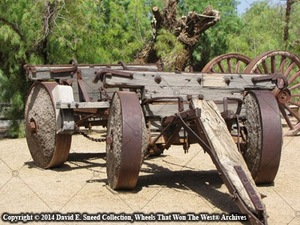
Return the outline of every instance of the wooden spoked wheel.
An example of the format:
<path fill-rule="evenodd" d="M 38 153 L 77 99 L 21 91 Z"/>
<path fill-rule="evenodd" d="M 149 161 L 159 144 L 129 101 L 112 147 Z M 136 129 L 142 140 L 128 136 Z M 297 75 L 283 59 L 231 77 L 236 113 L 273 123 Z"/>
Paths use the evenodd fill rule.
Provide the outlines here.
<path fill-rule="evenodd" d="M 36 165 L 42 168 L 49 168 L 58 166 L 62 164 L 67 160 L 70 148 L 72 136 L 71 134 L 57 134 L 56 129 L 56 111 L 52 94 L 52 90 L 58 85 L 56 82 L 44 82 L 40 83 L 35 83 L 31 88 L 28 95 L 25 107 L 25 128 L 27 144 L 32 157 Z"/>
<path fill-rule="evenodd" d="M 244 73 L 271 74 L 276 74 L 283 75 L 287 78 L 288 82 L 288 86 L 286 90 L 279 90 L 276 87 L 273 91 L 277 99 L 279 104 L 280 110 L 288 125 L 291 130 L 286 134 L 291 135 L 296 135 L 300 130 L 300 109 L 299 111 L 300 103 L 300 58 L 292 53 L 285 51 L 270 51 L 265 53 L 264 53 L 252 60 L 249 65 L 245 68 Z"/>
<path fill-rule="evenodd" d="M 148 143 L 147 131 L 145 123 L 145 119 L 136 93 L 130 92 L 116 92 L 113 96 L 110 109 L 107 127 L 107 135 L 106 154 L 107 160 L 106 164 L 108 181 L 109 185 L 112 189 L 132 189 L 137 185 L 138 176 L 147 147 Z"/>
<path fill-rule="evenodd" d="M 265 90 L 253 90 L 248 92 L 247 92 L 244 98 L 245 119 L 244 126 L 245 128 L 246 144 L 242 149 L 242 154 L 251 173 L 254 180 L 257 184 L 268 184 L 273 182 L 277 173 L 279 167 L 282 144 L 282 129 L 279 114 L 279 110 L 277 102 L 272 92 Z"/>
<path fill-rule="evenodd" d="M 202 72 L 209 73 L 242 73 L 245 68 L 251 61 L 251 59 L 241 54 L 234 53 L 230 53 L 228 54 L 224 54 L 214 58 L 208 63 L 205 66 L 202 70 Z"/>

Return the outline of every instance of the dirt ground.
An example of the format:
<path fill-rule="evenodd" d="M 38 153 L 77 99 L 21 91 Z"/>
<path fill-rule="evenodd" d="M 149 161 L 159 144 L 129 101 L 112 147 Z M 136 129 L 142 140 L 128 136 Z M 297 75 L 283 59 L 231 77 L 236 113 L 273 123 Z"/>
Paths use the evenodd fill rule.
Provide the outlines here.
<path fill-rule="evenodd" d="M 19 219 L 28 220 L 34 219 L 39 222 L 30 222 L 26 224 L 90 224 L 85 220 L 102 219 L 92 224 L 131 224 L 130 217 L 140 213 L 147 217 L 145 221 L 133 222 L 140 224 L 210 224 L 248 224 L 247 222 L 219 221 L 198 221 L 197 216 L 231 214 L 236 215 L 239 211 L 221 180 L 208 154 L 204 154 L 200 147 L 196 145 L 192 146 L 186 155 L 181 147 L 172 147 L 160 157 L 148 159 L 143 164 L 136 189 L 130 192 L 120 192 L 112 191 L 107 185 L 105 161 L 105 144 L 92 142 L 79 135 L 73 136 L 69 160 L 60 168 L 48 170 L 39 169 L 34 164 L 30 155 L 25 139 L 0 139 L 0 224 L 8 224 L 5 220 L 17 218 L 11 214 L 22 215 Z M 272 225 L 280 225 L 285 224 L 296 225 L 300 224 L 300 178 L 299 174 L 300 166 L 300 136 L 296 137 L 284 137 L 284 143 L 279 171 L 273 185 L 258 187 L 259 192 L 265 196 L 263 200 L 266 206 L 268 215 L 268 223 Z M 178 217 L 179 213 L 184 221 L 170 222 L 168 217 Z M 129 219 L 121 222 L 116 219 Z M 81 221 L 74 221 L 80 217 Z M 54 222 L 55 218 L 61 222 Z"/>

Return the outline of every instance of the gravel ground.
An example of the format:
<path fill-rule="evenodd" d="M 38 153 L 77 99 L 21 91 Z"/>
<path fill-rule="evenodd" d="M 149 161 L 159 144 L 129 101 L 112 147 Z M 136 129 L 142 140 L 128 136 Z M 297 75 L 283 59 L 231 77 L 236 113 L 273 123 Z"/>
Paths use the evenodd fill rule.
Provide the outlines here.
<path fill-rule="evenodd" d="M 134 222 L 140 224 L 171 224 L 168 217 L 176 217 L 180 214 L 184 220 L 175 224 L 232 224 L 232 221 L 198 221 L 197 216 L 204 216 L 208 214 L 216 217 L 233 213 L 234 216 L 239 211 L 221 180 L 208 154 L 204 154 L 199 146 L 194 145 L 190 148 L 189 153 L 185 154 L 181 147 L 176 146 L 167 151 L 160 157 L 148 159 L 143 164 L 136 189 L 130 192 L 124 191 L 120 192 L 112 191 L 107 185 L 105 161 L 105 143 L 94 143 L 76 134 L 73 138 L 69 160 L 59 168 L 48 170 L 39 169 L 35 166 L 29 153 L 25 139 L 0 139 L 0 212 L 1 216 L 0 224 L 9 224 L 3 220 L 14 217 L 7 217 L 12 214 L 23 215 L 22 220 L 35 218 L 39 222 L 30 222 L 26 224 L 58 224 L 62 225 L 91 224 L 86 221 L 73 221 L 79 218 L 92 219 L 91 215 L 100 216 L 102 221 L 92 224 L 113 224 L 103 220 L 125 219 L 138 214 L 148 215 L 147 221 Z M 300 141 L 299 137 L 285 137 L 280 167 L 274 184 L 270 186 L 262 186 L 257 189 L 265 196 L 263 200 L 267 208 L 269 224 L 280 225 L 285 224 L 296 225 L 300 224 L 300 177 L 298 173 L 300 166 L 300 154 L 299 149 Z M 130 224 L 130 221 L 123 221 L 116 224 Z M 249 224 L 240 221 L 233 224 Z M 54 219 L 58 219 L 62 222 L 55 222 Z M 46 218 L 50 221 L 41 221 Z"/>

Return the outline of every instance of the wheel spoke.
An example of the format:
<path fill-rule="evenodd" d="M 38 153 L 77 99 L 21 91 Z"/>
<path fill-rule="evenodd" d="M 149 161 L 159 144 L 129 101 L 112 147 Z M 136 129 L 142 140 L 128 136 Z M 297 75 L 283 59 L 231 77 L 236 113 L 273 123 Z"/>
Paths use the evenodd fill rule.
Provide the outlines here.
<path fill-rule="evenodd" d="M 254 71 L 253 73 L 259 74 L 263 74 L 262 73 L 261 69 L 257 67 Z"/>
<path fill-rule="evenodd" d="M 297 72 L 288 79 L 288 82 L 289 84 L 296 80 L 299 76 L 300 75 L 300 71 Z"/>
<path fill-rule="evenodd" d="M 262 61 L 262 66 L 265 74 L 268 74 L 269 72 L 267 66 L 266 61 Z"/>
<path fill-rule="evenodd" d="M 232 72 L 238 73 L 243 72 L 239 69 L 244 68 L 250 63 L 251 59 L 243 55 L 234 53 L 229 53 L 231 54 L 226 54 L 216 57 L 209 62 L 205 66 L 202 70 L 202 72 L 211 73 L 234 73 Z"/>
<path fill-rule="evenodd" d="M 222 73 L 225 73 L 225 70 L 222 64 L 221 63 L 221 62 L 216 63 L 218 64 L 219 68 Z"/>
<path fill-rule="evenodd" d="M 287 124 L 291 130 L 292 129 L 294 128 L 294 127 L 291 121 L 286 113 L 285 109 L 285 105 L 279 104 L 279 108 L 281 112 L 282 115 L 287 123 Z"/>
<path fill-rule="evenodd" d="M 227 59 L 228 72 L 231 73 L 232 73 L 232 64 L 230 58 Z"/>
<path fill-rule="evenodd" d="M 276 69 L 276 64 L 275 59 L 276 61 L 275 56 L 271 56 L 271 73 L 275 73 Z"/>
<path fill-rule="evenodd" d="M 291 100 L 290 99 L 289 103 L 296 106 L 300 107 L 300 103 L 295 102 Z"/>
<path fill-rule="evenodd" d="M 248 72 L 253 73 L 255 70 L 255 73 L 262 73 L 266 74 L 273 73 L 279 73 L 283 75 L 287 78 L 288 82 L 288 86 L 287 88 L 291 95 L 291 99 L 288 103 L 299 107 L 299 102 L 297 98 L 299 99 L 300 85 L 300 58 L 292 53 L 285 51 L 269 51 L 258 56 L 250 62 L 245 70 L 246 74 Z M 293 111 L 288 105 L 283 105 L 280 110 L 283 116 L 286 120 L 290 128 L 293 129 L 294 126 L 292 121 L 295 121 L 288 118 L 290 117 L 286 115 L 288 111 L 291 116 L 295 118 L 299 121 L 299 116 L 295 113 Z M 272 92 L 277 96 L 280 92 L 275 88 Z M 276 63 L 281 63 L 277 65 Z M 296 133 L 295 131 L 293 135 Z"/>
<path fill-rule="evenodd" d="M 298 123 L 300 121 L 300 117 L 291 109 L 290 108 L 288 105 L 284 105 L 285 109 L 289 111 L 290 114 L 298 120 Z"/>
<path fill-rule="evenodd" d="M 291 62 L 291 63 L 286 70 L 284 74 L 284 76 L 288 77 L 293 68 L 297 65 L 296 64 L 295 62 Z"/>
<path fill-rule="evenodd" d="M 295 89 L 300 88 L 300 83 L 299 83 L 297 84 L 296 84 L 291 87 L 289 87 L 289 89 L 290 91 Z"/>
<path fill-rule="evenodd" d="M 284 69 L 286 61 L 286 56 L 283 56 L 282 55 L 279 69 L 279 73 L 284 74 Z"/>
<path fill-rule="evenodd" d="M 239 73 L 240 72 L 241 62 L 240 60 L 237 60 L 236 66 L 235 73 Z"/>

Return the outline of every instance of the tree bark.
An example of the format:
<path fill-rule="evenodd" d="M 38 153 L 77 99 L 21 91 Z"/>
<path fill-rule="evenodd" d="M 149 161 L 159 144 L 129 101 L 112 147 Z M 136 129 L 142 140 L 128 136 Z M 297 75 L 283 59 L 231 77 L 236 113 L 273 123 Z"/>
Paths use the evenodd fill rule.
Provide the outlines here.
<path fill-rule="evenodd" d="M 193 11 L 189 12 L 187 16 L 183 16 L 178 19 L 177 16 L 177 0 L 167 0 L 165 8 L 162 11 L 156 6 L 152 8 L 153 17 L 154 17 L 151 23 L 153 30 L 153 35 L 151 40 L 144 47 L 137 56 L 135 60 L 136 63 L 146 64 L 147 63 L 159 63 L 164 65 L 168 65 L 168 68 L 175 68 L 175 70 L 184 71 L 190 63 L 194 49 L 199 40 L 200 35 L 206 31 L 209 28 L 217 23 L 220 19 L 220 15 L 218 11 L 213 9 L 211 6 L 207 6 L 203 13 L 199 14 Z M 162 29 L 165 29 L 175 36 L 178 42 L 183 45 L 183 49 L 180 53 L 173 57 L 162 58 L 158 56 L 158 54 L 155 48 L 155 44 L 159 35 L 159 31 Z"/>
<path fill-rule="evenodd" d="M 58 1 L 48 1 L 45 3 L 45 7 L 43 17 L 43 22 L 41 32 L 41 38 L 38 39 L 35 43 L 32 52 L 37 51 L 39 55 L 41 55 L 43 59 L 43 63 L 45 64 L 49 63 L 49 54 L 47 50 L 49 36 L 51 33 L 56 20 L 60 9 L 61 8 Z"/>

